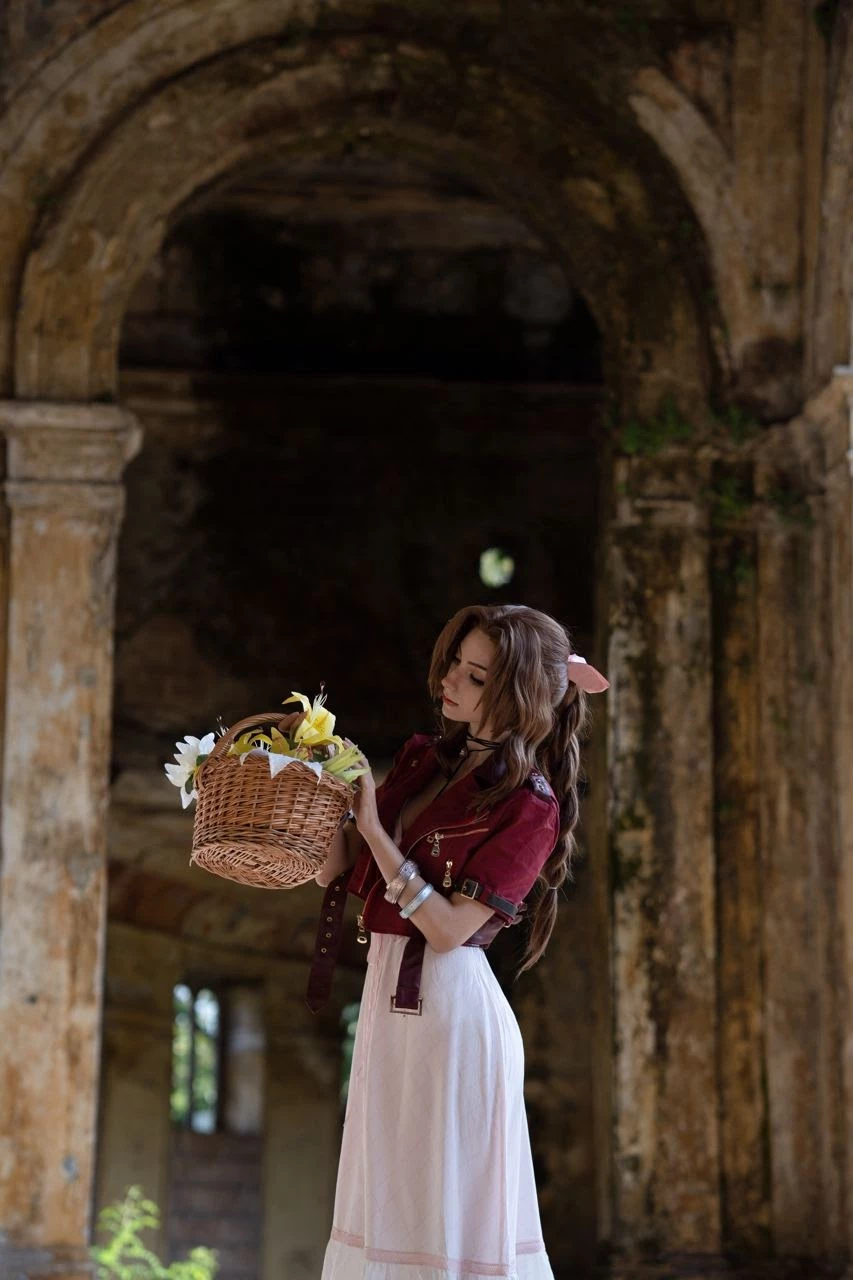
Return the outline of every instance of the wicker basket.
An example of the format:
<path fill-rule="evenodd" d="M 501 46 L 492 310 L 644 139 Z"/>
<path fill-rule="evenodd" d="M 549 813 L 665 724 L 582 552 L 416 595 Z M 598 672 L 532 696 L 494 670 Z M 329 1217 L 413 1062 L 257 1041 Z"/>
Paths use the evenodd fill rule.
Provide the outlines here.
<path fill-rule="evenodd" d="M 267 758 L 253 755 L 241 760 L 227 754 L 229 746 L 243 730 L 280 724 L 281 712 L 247 718 L 232 726 L 216 743 L 210 755 L 199 769 L 191 862 L 219 876 L 248 885 L 266 888 L 292 888 L 311 881 L 324 863 L 333 837 L 353 798 L 352 786 L 324 771 L 319 775 L 299 762 L 288 765 L 272 779 Z"/>

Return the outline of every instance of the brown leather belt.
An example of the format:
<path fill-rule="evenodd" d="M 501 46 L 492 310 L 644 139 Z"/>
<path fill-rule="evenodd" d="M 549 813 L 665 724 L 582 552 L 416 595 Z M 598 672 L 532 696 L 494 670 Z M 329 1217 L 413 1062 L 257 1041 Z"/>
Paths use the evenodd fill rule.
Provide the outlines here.
<path fill-rule="evenodd" d="M 345 875 L 336 878 L 326 890 L 319 919 L 314 953 L 305 998 L 309 1010 L 316 1013 L 325 1005 L 330 995 L 332 979 L 342 939 L 344 912 L 347 894 L 346 886 L 352 871 L 348 871 Z"/>
<path fill-rule="evenodd" d="M 344 913 L 349 873 L 336 879 L 326 890 L 320 915 L 313 959 L 305 998 L 307 1006 L 312 1012 L 317 1012 L 327 1003 L 331 990 L 332 979 L 342 940 Z M 419 930 L 415 935 L 408 935 L 400 966 L 396 992 L 391 998 L 390 1009 L 395 1012 L 421 1014 L 420 984 L 426 939 Z M 485 949 L 504 925 L 499 918 L 487 922 L 462 945 Z M 479 897 L 489 903 L 489 896 L 480 893 Z M 514 904 L 506 904 L 514 909 Z"/>

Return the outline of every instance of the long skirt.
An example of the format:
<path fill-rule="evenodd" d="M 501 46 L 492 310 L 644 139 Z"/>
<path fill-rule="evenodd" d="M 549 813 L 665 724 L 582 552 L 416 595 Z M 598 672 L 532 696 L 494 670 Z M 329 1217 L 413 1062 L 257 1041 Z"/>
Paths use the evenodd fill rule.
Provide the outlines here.
<path fill-rule="evenodd" d="M 406 937 L 372 932 L 363 996 L 357 1025 L 336 1190 L 332 1232 L 326 1250 L 321 1280 L 466 1280 L 489 1276 L 515 1280 L 554 1280 L 542 1236 L 523 1093 L 524 1051 L 519 1026 L 482 949 L 462 946 L 444 954 L 425 947 L 420 993 L 423 999 L 422 1015 L 392 1012 L 390 1007 Z"/>

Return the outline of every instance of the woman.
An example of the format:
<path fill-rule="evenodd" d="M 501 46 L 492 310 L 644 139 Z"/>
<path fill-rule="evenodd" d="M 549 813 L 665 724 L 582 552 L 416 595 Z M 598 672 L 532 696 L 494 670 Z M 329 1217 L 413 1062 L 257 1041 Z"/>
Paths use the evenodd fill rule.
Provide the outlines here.
<path fill-rule="evenodd" d="M 314 1011 L 327 999 L 349 890 L 365 901 L 358 923 L 359 941 L 369 942 L 368 967 L 355 1040 L 332 1227 L 321 1280 L 469 1280 L 490 1275 L 515 1280 L 554 1280 L 542 1238 L 523 1095 L 524 1050 L 518 1024 L 483 952 L 498 931 L 519 921 L 534 883 L 540 886 L 521 972 L 539 961 L 555 924 L 558 890 L 568 874 L 577 819 L 580 740 L 586 717 L 586 693 L 607 689 L 604 677 L 572 651 L 566 631 L 549 616 L 524 606 L 475 606 L 461 610 L 445 625 L 434 647 L 429 677 L 430 694 L 441 706 L 443 733 L 409 738 L 378 791 L 369 772 L 359 781 L 353 823 L 340 834 L 317 881 L 327 887 L 306 1000 Z"/>

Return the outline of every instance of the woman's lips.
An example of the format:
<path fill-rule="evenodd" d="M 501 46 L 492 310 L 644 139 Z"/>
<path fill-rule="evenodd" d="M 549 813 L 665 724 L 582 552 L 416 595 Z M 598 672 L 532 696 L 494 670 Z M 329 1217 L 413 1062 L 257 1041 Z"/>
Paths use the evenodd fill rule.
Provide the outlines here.
<path fill-rule="evenodd" d="M 443 695 L 443 701 L 449 705 L 453 706 L 457 706 L 458 704 L 450 699 L 445 695 Z"/>

